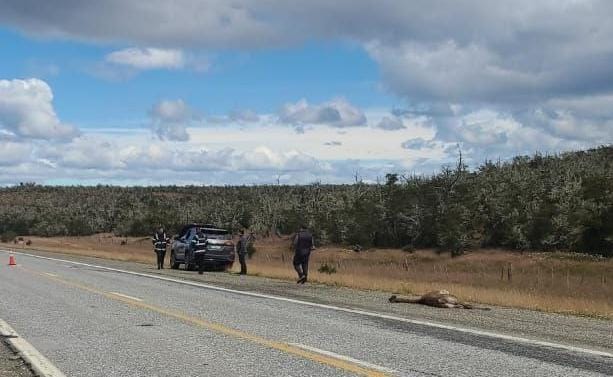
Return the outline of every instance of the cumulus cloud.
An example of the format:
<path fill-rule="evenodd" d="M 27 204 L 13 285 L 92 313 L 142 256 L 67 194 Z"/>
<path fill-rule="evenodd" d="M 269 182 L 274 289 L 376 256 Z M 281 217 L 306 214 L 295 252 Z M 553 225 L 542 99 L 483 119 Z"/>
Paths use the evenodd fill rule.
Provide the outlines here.
<path fill-rule="evenodd" d="M 175 49 L 143 48 L 127 48 L 121 50 L 115 51 L 106 55 L 105 60 L 110 63 L 129 66 L 140 70 L 157 69 L 175 69 L 182 68 L 186 62 L 182 51 Z"/>
<path fill-rule="evenodd" d="M 296 126 L 311 125 L 324 125 L 339 128 L 365 126 L 367 121 L 366 117 L 361 110 L 353 106 L 343 98 L 339 98 L 322 104 L 316 105 L 311 105 L 304 99 L 294 103 L 285 104 L 279 112 L 279 122 L 289 124 Z"/>
<path fill-rule="evenodd" d="M 59 166 L 81 169 L 95 169 L 102 170 L 123 168 L 125 165 L 118 154 L 116 146 L 110 140 L 100 140 L 90 137 L 82 137 L 74 140 L 72 143 L 53 153 L 48 153 L 45 157 L 55 157 L 55 160 Z"/>
<path fill-rule="evenodd" d="M 0 166 L 6 166 L 11 165 L 20 164 L 30 159 L 30 156 L 32 152 L 32 146 L 29 144 L 10 141 L 6 141 L 0 140 Z"/>
<path fill-rule="evenodd" d="M 38 79 L 32 79 L 22 80 L 16 79 L 14 80 L 0 80 L 0 130 L 18 138 L 29 139 L 44 139 L 65 140 L 70 139 L 78 134 L 78 130 L 74 127 L 59 120 L 53 107 L 53 92 L 47 83 Z"/>
<path fill-rule="evenodd" d="M 163 100 L 154 105 L 150 111 L 151 125 L 152 130 L 161 140 L 182 141 L 190 140 L 186 128 L 193 124 L 199 117 L 182 99 L 177 100 Z"/>
<path fill-rule="evenodd" d="M 544 119 L 548 126 L 540 126 L 534 123 L 540 114 L 544 115 L 541 110 L 528 114 L 523 114 L 524 120 L 516 120 L 517 115 L 494 109 L 483 109 L 473 110 L 467 109 L 463 112 L 447 117 L 436 117 L 431 120 L 437 129 L 434 141 L 452 144 L 457 143 L 470 159 L 476 164 L 486 159 L 505 158 L 521 154 L 531 154 L 537 151 L 543 152 L 573 150 L 585 148 L 600 144 L 595 138 L 588 142 L 575 138 L 564 137 L 552 128 L 551 119 Z M 613 141 L 613 134 L 609 133 L 608 142 Z M 409 143 L 405 146 L 419 146 Z"/>
<path fill-rule="evenodd" d="M 379 123 L 377 123 L 375 127 L 381 129 L 388 131 L 394 131 L 404 129 L 406 128 L 401 118 L 397 117 L 394 117 L 384 116 Z"/>
<path fill-rule="evenodd" d="M 139 145 L 131 143 L 127 144 L 109 139 L 90 136 L 83 136 L 60 148 L 53 145 L 40 146 L 33 157 L 37 161 L 44 161 L 48 167 L 53 167 L 58 172 L 70 170 L 75 172 L 96 171 L 127 176 L 137 176 L 139 171 L 173 171 L 179 176 L 185 173 L 223 171 L 234 173 L 237 177 L 242 172 L 291 172 L 304 171 L 312 174 L 329 169 L 327 164 L 301 152 L 292 149 L 284 151 L 273 151 L 270 147 L 262 146 L 243 151 L 227 147 L 213 150 L 200 148 L 192 144 L 181 148 L 168 144 Z M 0 164 L 25 163 L 32 160 L 27 155 L 33 151 L 31 146 L 12 143 L 0 143 L 0 145 L 6 146 L 7 154 L 0 152 Z"/>

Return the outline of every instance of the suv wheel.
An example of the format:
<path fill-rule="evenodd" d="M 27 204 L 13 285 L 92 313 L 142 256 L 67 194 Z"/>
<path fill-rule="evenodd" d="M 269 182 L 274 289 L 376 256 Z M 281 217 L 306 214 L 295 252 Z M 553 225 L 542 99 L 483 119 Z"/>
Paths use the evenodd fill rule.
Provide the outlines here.
<path fill-rule="evenodd" d="M 189 271 L 193 271 L 195 268 L 195 266 L 191 261 L 187 253 L 185 255 L 185 263 L 184 261 L 185 266 L 185 270 Z"/>

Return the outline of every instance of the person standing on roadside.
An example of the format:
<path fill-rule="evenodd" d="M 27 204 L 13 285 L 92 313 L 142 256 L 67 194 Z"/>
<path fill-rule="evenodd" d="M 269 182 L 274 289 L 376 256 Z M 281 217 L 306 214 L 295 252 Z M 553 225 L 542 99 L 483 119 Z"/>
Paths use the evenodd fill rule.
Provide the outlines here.
<path fill-rule="evenodd" d="M 293 264 L 298 276 L 297 284 L 303 284 L 307 281 L 309 260 L 311 252 L 315 247 L 312 233 L 307 230 L 306 226 L 302 225 L 299 232 L 295 235 L 293 240 L 294 256 Z"/>
<path fill-rule="evenodd" d="M 157 269 L 164 269 L 164 261 L 167 247 L 169 240 L 166 235 L 163 227 L 159 226 L 157 230 L 153 234 L 152 241 L 157 258 Z"/>
<path fill-rule="evenodd" d="M 202 275 L 204 271 L 205 264 L 204 263 L 204 255 L 207 247 L 208 239 L 201 229 L 198 229 L 192 241 L 192 245 L 191 245 L 193 252 L 193 256 L 198 266 L 198 274 Z"/>
<path fill-rule="evenodd" d="M 246 257 L 248 253 L 249 237 L 245 235 L 245 231 L 241 230 L 239 234 L 239 239 L 236 246 L 236 251 L 238 255 L 240 266 L 241 266 L 240 275 L 246 275 L 247 273 Z"/>

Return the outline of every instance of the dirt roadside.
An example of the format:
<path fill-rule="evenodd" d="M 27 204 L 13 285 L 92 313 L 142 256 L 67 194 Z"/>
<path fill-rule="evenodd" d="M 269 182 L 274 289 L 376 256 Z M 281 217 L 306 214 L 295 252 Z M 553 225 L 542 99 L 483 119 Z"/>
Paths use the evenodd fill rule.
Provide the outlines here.
<path fill-rule="evenodd" d="M 0 341 L 0 377 L 29 377 L 34 376 L 30 370 L 24 363 L 9 347 L 4 341 Z"/>
<path fill-rule="evenodd" d="M 63 254 L 52 252 L 29 250 L 18 250 L 21 252 L 99 265 L 109 267 L 212 284 L 225 288 L 269 294 L 342 307 L 354 308 L 412 319 L 492 332 L 513 336 L 551 342 L 613 353 L 613 321 L 607 320 L 494 306 L 491 311 L 441 309 L 409 304 L 391 304 L 387 302 L 389 294 L 384 292 L 361 290 L 310 283 L 304 286 L 282 280 L 252 276 L 240 276 L 230 273 L 208 272 L 203 275 L 188 271 L 167 269 L 159 271 L 153 265 Z"/>

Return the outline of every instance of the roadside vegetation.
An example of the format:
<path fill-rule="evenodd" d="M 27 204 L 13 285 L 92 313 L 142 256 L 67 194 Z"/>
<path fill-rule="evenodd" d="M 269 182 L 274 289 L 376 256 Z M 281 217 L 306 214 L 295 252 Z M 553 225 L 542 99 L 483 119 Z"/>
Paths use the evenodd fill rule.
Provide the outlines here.
<path fill-rule="evenodd" d="M 613 146 L 607 146 L 592 150 L 554 155 L 519 156 L 507 162 L 489 161 L 470 171 L 461 158 L 455 166 L 443 167 L 439 173 L 431 176 L 389 174 L 378 184 L 325 185 L 287 186 L 282 185 L 209 187 L 196 186 L 124 187 L 103 186 L 89 187 L 53 187 L 28 184 L 0 189 L 0 234 L 12 232 L 22 235 L 57 236 L 74 236 L 108 233 L 124 236 L 146 236 L 158 224 L 164 224 L 171 232 L 187 222 L 197 221 L 211 223 L 236 231 L 243 227 L 249 228 L 261 237 L 292 234 L 303 222 L 314 230 L 318 245 L 359 245 L 359 249 L 378 248 L 402 248 L 406 250 L 429 248 L 460 255 L 468 250 L 482 248 L 502 248 L 521 251 L 571 251 L 613 257 Z"/>

